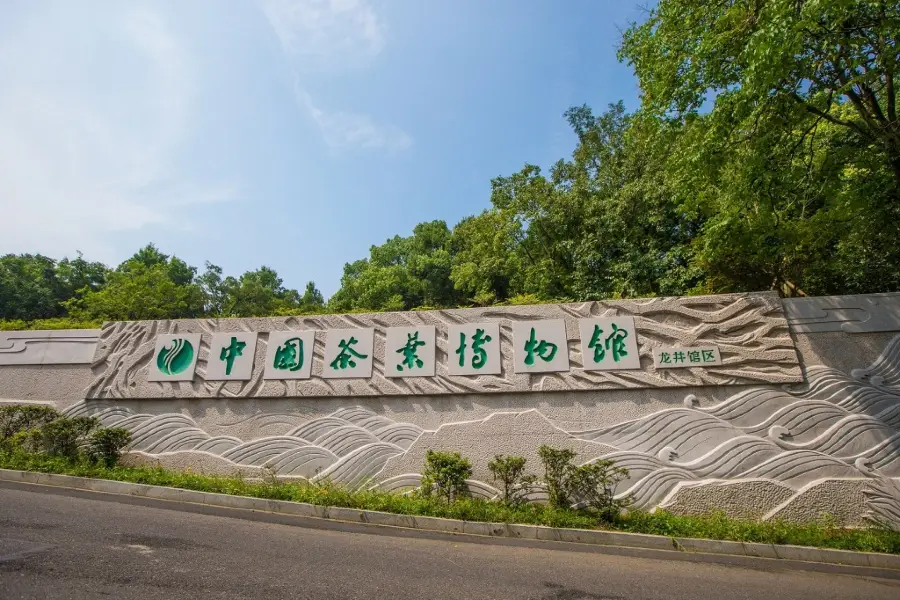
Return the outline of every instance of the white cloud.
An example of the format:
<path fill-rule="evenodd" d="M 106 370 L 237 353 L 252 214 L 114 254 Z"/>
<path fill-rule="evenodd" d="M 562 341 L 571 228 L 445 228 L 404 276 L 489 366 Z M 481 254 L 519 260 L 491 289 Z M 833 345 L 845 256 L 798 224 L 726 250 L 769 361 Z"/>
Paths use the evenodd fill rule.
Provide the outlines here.
<path fill-rule="evenodd" d="M 294 92 L 298 103 L 310 116 L 319 128 L 326 143 L 335 151 L 347 148 L 382 149 L 394 152 L 405 150 L 412 145 L 412 138 L 401 129 L 388 125 L 379 125 L 366 115 L 341 112 L 326 112 L 315 105 L 307 92 L 296 86 Z"/>
<path fill-rule="evenodd" d="M 180 179 L 173 170 L 174 155 L 188 133 L 195 91 L 190 57 L 173 34 L 163 16 L 149 8 L 131 7 L 107 11 L 84 11 L 65 3 L 55 4 L 33 3 L 25 16 L 0 37 L 0 183 L 0 252 L 38 251 L 57 256 L 82 250 L 90 257 L 109 261 L 119 258 L 107 241 L 109 232 L 139 229 L 150 224 L 171 224 L 172 206 L 226 198 L 232 193 L 224 186 L 205 187 Z"/>
<path fill-rule="evenodd" d="M 301 83 L 301 74 L 316 71 L 335 72 L 367 64 L 381 51 L 385 43 L 385 28 L 372 7 L 363 0 L 260 0 L 264 12 L 279 42 L 287 60 L 295 98 L 300 109 L 315 122 L 328 146 L 335 151 L 354 149 L 380 149 L 394 152 L 404 150 L 412 146 L 412 138 L 400 128 L 387 124 L 381 124 L 366 114 L 326 109 L 317 104 Z"/>
<path fill-rule="evenodd" d="M 379 53 L 384 45 L 384 27 L 371 7 L 363 0 L 260 0 L 263 10 L 283 49 L 301 69 L 319 70 L 364 63 Z"/>

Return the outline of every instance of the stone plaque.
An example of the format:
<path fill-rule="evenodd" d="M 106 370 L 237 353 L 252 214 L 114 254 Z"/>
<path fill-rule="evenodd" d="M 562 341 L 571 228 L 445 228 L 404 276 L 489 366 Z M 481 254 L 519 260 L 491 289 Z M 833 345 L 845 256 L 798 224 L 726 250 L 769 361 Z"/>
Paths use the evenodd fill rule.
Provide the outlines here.
<path fill-rule="evenodd" d="M 235 332 L 233 333 L 215 333 L 212 337 L 206 371 L 206 379 L 215 381 L 224 380 L 244 381 L 251 380 L 256 348 L 257 332 Z"/>
<path fill-rule="evenodd" d="M 180 334 L 165 334 L 157 336 L 154 354 L 151 361 L 147 378 L 149 382 L 176 381 L 192 381 L 200 348 L 201 333 L 182 333 Z"/>
<path fill-rule="evenodd" d="M 384 363 L 384 376 L 389 377 L 433 377 L 435 373 L 435 327 L 430 325 L 418 327 L 389 327 L 386 331 L 386 337 Z"/>
<path fill-rule="evenodd" d="M 653 349 L 654 366 L 658 369 L 675 368 L 704 367 L 721 365 L 722 362 L 718 347 L 712 346 L 703 346 L 701 347 L 658 347 Z"/>
<path fill-rule="evenodd" d="M 489 323 L 476 323 L 454 324 L 448 326 L 448 351 L 447 366 L 449 375 L 500 375 L 502 370 L 502 359 L 500 345 L 500 335 L 499 324 L 495 322 Z"/>
<path fill-rule="evenodd" d="M 373 366 L 374 328 L 357 328 L 355 329 L 331 329 L 327 331 L 322 378 L 371 378 Z"/>
<path fill-rule="evenodd" d="M 295 379 L 310 379 L 315 337 L 315 330 L 300 330 L 298 331 L 274 331 L 269 333 L 265 366 L 264 371 L 264 379 L 278 379 L 282 380 Z"/>
<path fill-rule="evenodd" d="M 514 368 L 516 373 L 551 372 L 563 372 L 569 370 L 568 348 L 565 321 L 561 319 L 545 319 L 547 320 L 517 322 L 513 322 L 514 358 Z"/>
<path fill-rule="evenodd" d="M 629 316 L 618 317 L 587 319 L 579 319 L 579 325 L 583 366 L 584 370 L 616 370 L 637 369 L 641 368 L 636 334 L 633 317 Z"/>

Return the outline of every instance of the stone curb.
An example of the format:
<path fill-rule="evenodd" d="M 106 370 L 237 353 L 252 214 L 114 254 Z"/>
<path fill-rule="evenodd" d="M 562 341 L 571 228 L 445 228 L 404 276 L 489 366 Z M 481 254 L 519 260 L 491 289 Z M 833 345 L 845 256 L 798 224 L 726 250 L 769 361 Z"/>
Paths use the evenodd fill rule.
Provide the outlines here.
<path fill-rule="evenodd" d="M 848 551 L 797 546 L 687 538 L 676 538 L 656 535 L 592 530 L 557 528 L 531 525 L 464 521 L 433 517 L 406 515 L 347 508 L 322 506 L 296 502 L 264 499 L 204 492 L 175 488 L 43 473 L 0 469 L 0 480 L 43 485 L 220 507 L 260 511 L 311 518 L 448 533 L 575 543 L 657 550 L 679 551 L 801 561 L 896 570 L 900 570 L 900 555 Z"/>

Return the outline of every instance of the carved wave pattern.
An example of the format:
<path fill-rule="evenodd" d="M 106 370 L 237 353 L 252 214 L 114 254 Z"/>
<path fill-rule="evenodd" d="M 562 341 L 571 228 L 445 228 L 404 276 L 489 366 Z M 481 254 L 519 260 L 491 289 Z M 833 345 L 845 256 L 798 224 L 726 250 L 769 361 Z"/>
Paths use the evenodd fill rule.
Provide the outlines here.
<path fill-rule="evenodd" d="M 229 436 L 211 436 L 186 415 L 170 413 L 161 415 L 135 414 L 126 409 L 81 402 L 63 412 L 68 416 L 91 415 L 98 417 L 105 426 L 126 428 L 133 434 L 130 450 L 153 455 L 192 452 L 214 455 L 236 467 L 270 467 L 282 476 L 319 480 L 324 478 L 354 489 L 371 480 L 381 471 L 388 459 L 404 453 L 424 430 L 414 425 L 394 422 L 362 408 L 342 409 L 327 417 L 311 420 L 283 435 L 245 441 Z"/>
<path fill-rule="evenodd" d="M 420 395 L 669 387 L 802 382 L 795 346 L 789 334 L 780 299 L 776 294 L 763 293 L 684 298 L 658 298 L 646 300 L 369 314 L 247 319 L 156 321 L 110 323 L 103 329 L 93 369 L 95 376 L 86 393 L 88 399 L 138 398 L 172 398 Z M 640 345 L 641 371 L 583 371 L 577 319 L 619 315 L 634 317 Z M 562 319 L 566 320 L 571 371 L 560 373 L 514 373 L 512 323 L 520 320 Z M 448 326 L 468 322 L 499 322 L 501 333 L 502 371 L 500 375 L 450 376 L 447 370 L 448 356 L 455 356 L 447 338 Z M 437 328 L 435 377 L 409 379 L 384 377 L 385 328 L 431 324 Z M 375 327 L 374 367 L 371 379 L 325 379 L 321 377 L 326 329 Z M 287 381 L 263 380 L 269 331 L 316 329 L 311 379 Z M 209 336 L 218 331 L 259 331 L 252 379 L 244 382 L 206 381 Z M 204 333 L 193 383 L 147 382 L 157 334 L 178 332 Z M 723 357 L 723 365 L 707 368 L 654 370 L 652 355 L 654 346 L 717 345 Z"/>
<path fill-rule="evenodd" d="M 830 368 L 811 367 L 806 385 L 747 389 L 709 407 L 698 407 L 693 396 L 686 397 L 684 407 L 663 410 L 641 418 L 598 429 L 565 432 L 570 436 L 616 449 L 603 457 L 629 469 L 630 476 L 615 491 L 620 495 L 631 495 L 639 508 L 650 508 L 664 504 L 685 482 L 768 481 L 793 490 L 796 497 L 817 481 L 836 479 L 868 479 L 873 485 L 867 493 L 869 512 L 883 519 L 892 519 L 900 508 L 900 492 L 896 482 L 900 480 L 900 390 L 896 385 L 900 352 L 899 335 L 871 367 L 853 372 L 855 378 Z M 396 422 L 362 407 L 343 408 L 329 415 L 305 422 L 283 435 L 245 441 L 230 436 L 210 436 L 190 418 L 182 414 L 136 415 L 105 400 L 74 405 L 67 414 L 97 414 L 105 424 L 128 428 L 133 433 L 133 449 L 153 454 L 190 451 L 213 454 L 236 465 L 271 466 L 281 475 L 317 479 L 326 478 L 354 489 L 370 485 L 389 490 L 407 490 L 419 485 L 419 474 L 411 473 L 379 478 L 387 463 L 409 452 L 425 431 L 414 424 Z M 479 496 L 494 497 L 498 490 L 483 482 L 472 482 L 470 488 Z M 487 419 L 449 425 L 479 428 Z M 440 440 L 438 428 L 427 444 L 438 448 Z M 536 501 L 546 497 L 540 488 L 531 495 Z M 556 428 L 547 420 L 548 429 Z"/>

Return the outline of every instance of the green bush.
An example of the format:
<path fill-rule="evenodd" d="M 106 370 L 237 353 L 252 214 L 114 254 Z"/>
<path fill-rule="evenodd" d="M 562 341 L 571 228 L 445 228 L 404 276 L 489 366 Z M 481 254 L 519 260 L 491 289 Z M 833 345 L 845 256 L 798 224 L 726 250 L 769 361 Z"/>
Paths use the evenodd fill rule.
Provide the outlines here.
<path fill-rule="evenodd" d="M 92 432 L 88 439 L 88 456 L 96 462 L 101 462 L 108 467 L 112 467 L 117 464 L 123 450 L 131 441 L 132 437 L 129 430 L 122 428 L 103 428 Z"/>
<path fill-rule="evenodd" d="M 54 420 L 60 416 L 54 408 L 44 405 L 2 405 L 0 409 L 0 444 L 4 443 L 17 434 L 32 428 L 39 427 Z"/>
<path fill-rule="evenodd" d="M 71 460 L 77 459 L 81 448 L 87 441 L 89 434 L 100 426 L 100 421 L 95 417 L 77 416 L 79 417 L 62 417 L 44 424 L 40 428 L 31 430 L 32 434 L 29 446 L 36 448 L 39 452 Z"/>
<path fill-rule="evenodd" d="M 568 508 L 572 504 L 569 491 L 569 479 L 572 471 L 575 467 L 572 462 L 577 453 L 569 449 L 557 449 L 543 444 L 539 449 L 538 453 L 544 467 L 544 482 L 546 486 L 550 505 L 556 508 Z"/>
<path fill-rule="evenodd" d="M 614 461 L 601 459 L 594 462 L 571 468 L 566 486 L 572 498 L 587 505 L 596 511 L 601 520 L 608 522 L 613 522 L 619 517 L 623 509 L 627 508 L 631 503 L 630 497 L 615 499 L 615 489 L 617 484 L 628 477 L 628 469 L 621 467 L 616 467 Z"/>
<path fill-rule="evenodd" d="M 503 502 L 509 505 L 517 506 L 527 501 L 527 496 L 536 481 L 536 477 L 525 474 L 526 458 L 517 456 L 505 456 L 497 454 L 488 464 L 488 468 L 492 474 L 495 483 L 499 481 L 502 485 L 501 489 Z"/>
<path fill-rule="evenodd" d="M 422 477 L 421 494 L 428 497 L 434 494 L 450 503 L 461 497 L 469 495 L 466 480 L 472 476 L 472 467 L 470 461 L 462 456 L 457 452 L 444 452 L 428 450 Z"/>
<path fill-rule="evenodd" d="M 100 329 L 102 326 L 102 320 L 79 320 L 63 317 L 65 318 L 58 318 L 38 319 L 29 321 L 21 320 L 6 320 L 0 319 L 0 331 L 45 330 L 86 329 Z"/>

